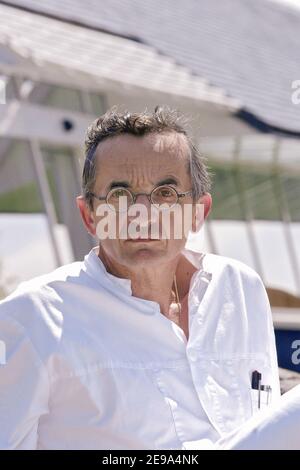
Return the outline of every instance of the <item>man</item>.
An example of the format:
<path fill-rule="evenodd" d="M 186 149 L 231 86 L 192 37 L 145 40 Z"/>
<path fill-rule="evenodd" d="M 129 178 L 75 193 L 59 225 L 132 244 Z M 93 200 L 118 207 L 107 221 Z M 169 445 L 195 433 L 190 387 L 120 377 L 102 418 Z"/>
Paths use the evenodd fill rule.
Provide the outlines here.
<path fill-rule="evenodd" d="M 7 362 L 0 369 L 0 448 L 9 449 L 189 449 L 209 446 L 236 429 L 280 394 L 273 326 L 267 295 L 260 277 L 250 268 L 235 260 L 202 252 L 195 238 L 211 208 L 210 179 L 206 166 L 177 113 L 167 108 L 158 108 L 152 113 L 129 114 L 110 110 L 94 122 L 88 130 L 83 178 L 83 194 L 76 199 L 86 229 L 100 242 L 82 261 L 63 266 L 48 274 L 23 283 L 0 304 L 0 338 L 6 345 Z M 257 387 L 253 382 L 254 373 L 259 378 Z"/>

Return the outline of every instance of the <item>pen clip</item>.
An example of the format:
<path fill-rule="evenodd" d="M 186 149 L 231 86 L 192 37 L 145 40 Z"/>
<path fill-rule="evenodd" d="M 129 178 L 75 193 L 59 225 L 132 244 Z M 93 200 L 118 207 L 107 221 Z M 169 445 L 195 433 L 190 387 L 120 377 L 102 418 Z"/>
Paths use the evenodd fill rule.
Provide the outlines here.
<path fill-rule="evenodd" d="M 252 389 L 257 390 L 258 392 L 258 409 L 262 408 L 261 407 L 261 391 L 266 391 L 267 393 L 267 405 L 269 404 L 271 392 L 272 392 L 272 389 L 270 385 L 262 385 L 261 381 L 262 379 L 262 374 L 258 371 L 256 370 L 252 372 L 252 380 L 251 385 Z"/>

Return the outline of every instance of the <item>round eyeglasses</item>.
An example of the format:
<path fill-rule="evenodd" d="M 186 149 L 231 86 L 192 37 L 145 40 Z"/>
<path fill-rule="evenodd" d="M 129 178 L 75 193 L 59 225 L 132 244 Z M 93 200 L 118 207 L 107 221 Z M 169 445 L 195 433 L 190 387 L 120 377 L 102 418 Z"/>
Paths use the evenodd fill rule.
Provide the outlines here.
<path fill-rule="evenodd" d="M 106 196 L 98 196 L 91 192 L 89 192 L 90 195 L 99 200 L 105 200 L 107 205 L 113 210 L 120 212 L 127 211 L 130 206 L 136 203 L 136 200 L 139 195 L 145 195 L 152 204 L 159 209 L 170 209 L 176 205 L 181 198 L 192 194 L 192 190 L 186 192 L 180 193 L 174 188 L 168 185 L 163 185 L 153 188 L 150 194 L 144 193 L 134 193 L 129 189 L 122 187 L 117 187 L 110 190 Z"/>

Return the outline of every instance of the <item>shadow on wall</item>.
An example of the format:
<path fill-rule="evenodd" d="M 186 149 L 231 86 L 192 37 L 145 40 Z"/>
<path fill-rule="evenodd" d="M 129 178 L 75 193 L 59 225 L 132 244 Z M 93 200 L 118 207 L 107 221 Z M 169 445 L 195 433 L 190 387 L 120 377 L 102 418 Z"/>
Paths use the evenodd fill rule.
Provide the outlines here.
<path fill-rule="evenodd" d="M 280 385 L 281 393 L 282 394 L 286 393 L 288 391 L 297 385 L 300 384 L 300 373 L 294 372 L 296 371 L 291 371 L 287 369 L 281 368 L 279 368 Z"/>
<path fill-rule="evenodd" d="M 272 307 L 279 307 L 296 308 L 300 308 L 300 297 L 298 297 L 283 290 L 268 287 L 266 288 L 270 303 Z"/>

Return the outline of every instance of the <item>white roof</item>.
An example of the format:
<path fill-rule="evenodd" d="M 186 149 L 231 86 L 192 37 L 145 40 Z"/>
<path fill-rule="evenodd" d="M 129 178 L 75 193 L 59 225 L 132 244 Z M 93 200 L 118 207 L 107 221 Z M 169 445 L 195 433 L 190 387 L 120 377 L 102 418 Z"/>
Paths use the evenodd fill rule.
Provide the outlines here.
<path fill-rule="evenodd" d="M 5 45 L 25 60 L 21 60 L 21 65 L 39 77 L 44 76 L 51 81 L 51 77 L 55 75 L 56 81 L 69 79 L 70 84 L 81 82 L 83 87 L 88 84 L 96 89 L 100 87 L 112 89 L 119 89 L 120 85 L 145 90 L 160 91 L 205 102 L 214 105 L 225 107 L 233 110 L 239 108 L 238 100 L 226 96 L 222 89 L 209 85 L 206 80 L 194 75 L 185 67 L 179 65 L 172 59 L 159 53 L 153 48 L 135 41 L 49 18 L 4 5 L 0 5 L 0 44 Z M 15 70 L 18 64 L 8 64 L 1 60 L 0 53 L 0 72 Z"/>

